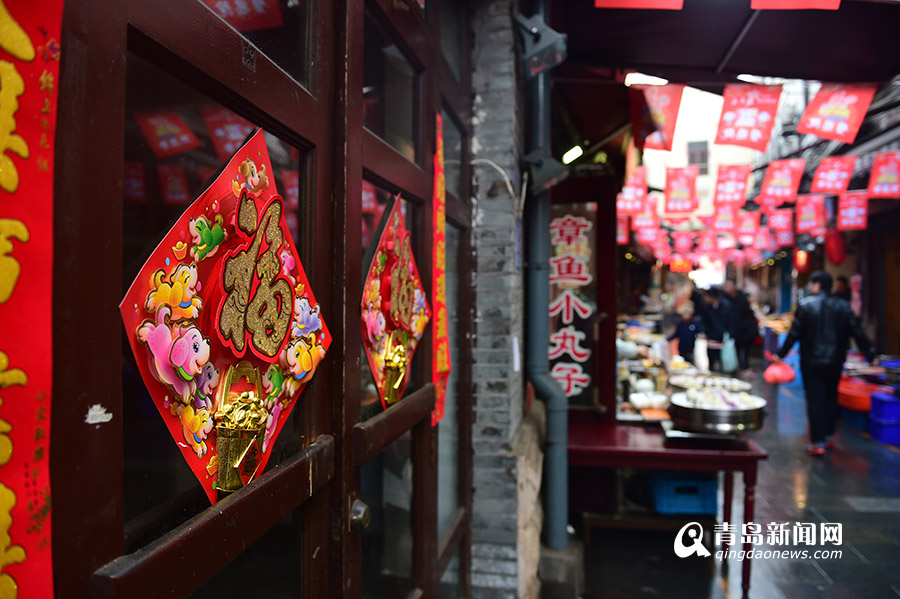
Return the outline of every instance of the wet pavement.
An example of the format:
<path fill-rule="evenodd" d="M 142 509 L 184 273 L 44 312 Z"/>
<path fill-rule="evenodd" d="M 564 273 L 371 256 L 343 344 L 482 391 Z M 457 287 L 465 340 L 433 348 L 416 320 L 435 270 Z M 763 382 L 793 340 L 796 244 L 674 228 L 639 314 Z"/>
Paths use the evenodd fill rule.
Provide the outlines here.
<path fill-rule="evenodd" d="M 900 448 L 881 444 L 861 431 L 841 422 L 835 438 L 836 446 L 826 457 L 812 458 L 802 451 L 807 442 L 804 396 L 800 386 L 771 387 L 760 381 L 754 383 L 755 392 L 770 400 L 765 428 L 751 435 L 769 454 L 769 460 L 760 463 L 754 522 L 766 525 L 771 522 L 804 523 L 842 523 L 842 545 L 815 545 L 809 549 L 842 549 L 839 559 L 753 559 L 750 599 L 863 598 L 900 598 Z M 730 559 L 724 575 L 721 561 L 714 558 L 676 558 L 673 549 L 673 531 L 631 531 L 594 529 L 585 550 L 586 591 L 583 599 L 632 599 L 653 598 L 676 599 L 732 599 L 741 597 L 741 561 Z M 743 523 L 743 486 L 740 475 L 736 473 L 732 522 Z M 758 546 L 762 549 L 804 549 L 790 541 L 783 547 Z M 684 516 L 685 524 L 695 518 Z"/>

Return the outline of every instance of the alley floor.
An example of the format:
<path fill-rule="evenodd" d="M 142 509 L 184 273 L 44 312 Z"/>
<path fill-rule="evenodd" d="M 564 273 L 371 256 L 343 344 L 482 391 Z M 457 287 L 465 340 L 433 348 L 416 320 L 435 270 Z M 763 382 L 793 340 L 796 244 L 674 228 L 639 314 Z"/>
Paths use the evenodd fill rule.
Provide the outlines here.
<path fill-rule="evenodd" d="M 754 391 L 770 400 L 765 427 L 751 436 L 769 452 L 769 459 L 760 464 L 755 520 L 765 527 L 768 522 L 810 523 L 829 522 L 842 524 L 843 538 L 841 546 L 821 546 L 843 550 L 838 559 L 753 559 L 750 599 L 860 599 L 900 598 L 900 449 L 882 444 L 841 421 L 835 440 L 837 446 L 824 458 L 812 458 L 802 452 L 806 441 L 805 405 L 801 386 L 773 387 L 756 381 Z M 707 558 L 676 558 L 673 549 L 673 531 L 594 530 L 585 549 L 586 592 L 583 599 L 732 599 L 741 597 L 741 562 L 732 558 L 725 574 L 715 555 Z M 736 475 L 732 522 L 743 522 L 743 488 L 740 475 Z M 685 515 L 685 523 L 694 519 Z"/>

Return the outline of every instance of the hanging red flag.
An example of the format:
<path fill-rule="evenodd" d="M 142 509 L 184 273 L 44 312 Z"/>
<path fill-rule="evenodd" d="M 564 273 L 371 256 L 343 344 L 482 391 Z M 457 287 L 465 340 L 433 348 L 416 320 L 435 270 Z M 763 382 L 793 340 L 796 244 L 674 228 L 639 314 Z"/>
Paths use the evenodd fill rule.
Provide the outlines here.
<path fill-rule="evenodd" d="M 123 189 L 123 197 L 127 201 L 142 203 L 146 203 L 147 199 L 146 194 L 146 184 L 144 167 L 142 163 L 125 161 L 124 164 Z"/>
<path fill-rule="evenodd" d="M 157 169 L 162 195 L 163 203 L 169 205 L 182 205 L 187 203 L 191 200 L 187 178 L 184 168 L 178 165 L 164 164 L 158 164 Z"/>
<path fill-rule="evenodd" d="M 630 103 L 633 137 L 638 148 L 671 151 L 677 117 L 685 85 L 681 84 L 669 84 L 667 85 L 634 85 L 629 88 Z"/>
<path fill-rule="evenodd" d="M 627 216 L 621 217 L 617 217 L 617 226 L 616 239 L 618 245 L 628 245 L 629 241 L 629 219 Z"/>
<path fill-rule="evenodd" d="M 795 198 L 803 175 L 805 163 L 805 159 L 776 160 L 769 164 L 762 185 L 760 195 L 756 201 L 764 212 Z"/>
<path fill-rule="evenodd" d="M 736 227 L 736 234 L 740 236 L 749 235 L 755 235 L 759 229 L 761 212 L 755 212 L 739 211 L 737 216 Z"/>
<path fill-rule="evenodd" d="M 665 209 L 666 213 L 692 213 L 696 208 L 696 180 L 699 170 L 696 165 L 682 168 L 666 168 Z"/>
<path fill-rule="evenodd" d="M 660 220 L 657 211 L 656 199 L 648 196 L 645 201 L 645 205 L 644 209 L 641 213 L 634 215 L 631 219 L 632 230 L 636 231 L 647 228 L 659 228 L 660 224 Z"/>
<path fill-rule="evenodd" d="M 715 204 L 733 204 L 739 207 L 743 205 L 746 199 L 747 183 L 748 178 L 753 167 L 749 165 L 734 165 L 720 166 L 718 170 L 714 201 Z"/>
<path fill-rule="evenodd" d="M 876 153 L 872 167 L 867 191 L 869 198 L 900 198 L 900 151 Z"/>
<path fill-rule="evenodd" d="M 617 196 L 617 214 L 620 216 L 633 216 L 642 212 L 645 206 L 647 193 L 646 169 L 642 166 L 639 166 L 634 169 L 632 176 L 626 180 L 621 192 Z"/>
<path fill-rule="evenodd" d="M 733 232 L 736 227 L 736 216 L 737 210 L 735 206 L 729 205 L 719 205 L 716 209 L 712 225 L 712 229 L 718 232 Z"/>
<path fill-rule="evenodd" d="M 647 228 L 639 229 L 636 234 L 636 239 L 638 243 L 645 245 L 651 245 L 657 242 L 660 236 L 661 230 L 657 228 Z"/>
<path fill-rule="evenodd" d="M 764 227 L 759 229 L 755 237 L 753 247 L 756 249 L 763 251 L 773 251 L 777 250 L 777 246 L 775 240 L 772 235 L 770 230 Z"/>
<path fill-rule="evenodd" d="M 731 234 L 727 234 L 718 236 L 717 243 L 717 247 L 720 251 L 724 251 L 733 249 L 736 247 L 737 243 L 735 236 Z"/>
<path fill-rule="evenodd" d="M 775 240 L 778 247 L 792 247 L 795 243 L 795 236 L 793 230 L 787 231 L 775 231 Z"/>
<path fill-rule="evenodd" d="M 769 213 L 768 218 L 768 227 L 774 231 L 793 231 L 793 210 L 787 209 L 783 209 L 781 210 L 774 210 Z"/>
<path fill-rule="evenodd" d="M 684 0 L 594 0 L 594 4 L 595 8 L 625 9 L 657 9 L 678 10 L 682 9 Z"/>
<path fill-rule="evenodd" d="M 705 231 L 701 233 L 698 241 L 697 252 L 703 254 L 708 254 L 717 250 L 717 237 L 712 231 Z"/>
<path fill-rule="evenodd" d="M 865 230 L 867 227 L 868 213 L 868 198 L 865 192 L 848 192 L 841 195 L 838 202 L 837 227 L 838 230 Z"/>
<path fill-rule="evenodd" d="M 835 156 L 823 158 L 818 166 L 810 187 L 810 193 L 820 193 L 839 194 L 847 190 L 856 164 L 857 156 L 849 155 L 847 156 Z"/>
<path fill-rule="evenodd" d="M 135 117 L 140 128 L 157 158 L 163 158 L 176 155 L 200 146 L 200 142 L 182 118 L 175 111 L 140 114 Z"/>
<path fill-rule="evenodd" d="M 235 151 L 242 146 L 246 138 L 254 129 L 254 125 L 225 107 L 211 105 L 201 106 L 201 115 L 209 133 L 218 159 L 223 162 L 227 162 Z"/>
<path fill-rule="evenodd" d="M 831 10 L 838 10 L 840 6 L 840 0 L 751 0 L 751 10 L 797 10 L 808 9 Z"/>
<path fill-rule="evenodd" d="M 693 231 L 677 231 L 672 233 L 675 252 L 682 254 L 686 254 L 690 252 L 693 247 L 697 233 Z"/>
<path fill-rule="evenodd" d="M 817 237 L 819 233 L 824 234 L 825 219 L 824 196 L 820 195 L 805 195 L 797 197 L 796 214 L 796 233 L 809 233 Z"/>
<path fill-rule="evenodd" d="M 715 143 L 742 146 L 764 152 L 770 139 L 781 92 L 781 86 L 766 86 L 750 84 L 727 84 L 724 91 L 724 102 Z"/>
<path fill-rule="evenodd" d="M 797 126 L 798 133 L 809 134 L 820 138 L 838 141 L 848 144 L 853 144 L 877 88 L 875 85 L 824 84 L 805 110 Z"/>

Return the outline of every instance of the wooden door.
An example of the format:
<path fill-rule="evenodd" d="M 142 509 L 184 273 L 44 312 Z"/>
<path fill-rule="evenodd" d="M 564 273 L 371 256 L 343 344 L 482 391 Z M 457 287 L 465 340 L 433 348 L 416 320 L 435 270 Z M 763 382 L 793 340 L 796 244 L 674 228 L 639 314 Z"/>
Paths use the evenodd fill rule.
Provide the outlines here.
<path fill-rule="evenodd" d="M 454 497 L 441 526 L 439 471 L 447 426 L 432 427 L 431 338 L 427 331 L 416 356 L 406 397 L 381 414 L 368 403 L 360 333 L 362 278 L 363 185 L 381 195 L 401 193 L 407 205 L 419 268 L 430 291 L 434 114 L 441 109 L 454 124 L 458 138 L 458 188 L 448 198 L 447 221 L 453 228 L 453 275 L 464 282 L 470 267 L 467 128 L 470 112 L 465 4 L 430 2 L 424 11 L 415 1 L 173 0 L 163 3 L 130 0 L 68 0 L 64 12 L 57 149 L 54 278 L 54 396 L 51 462 L 55 590 L 58 597 L 230 596 L 369 597 L 389 588 L 410 596 L 467 595 L 471 461 L 469 348 L 472 297 L 457 283 L 454 329 L 456 349 L 453 434 L 456 444 Z M 247 487 L 210 507 L 156 414 L 149 411 L 119 317 L 117 305 L 142 262 L 185 207 L 164 201 L 173 171 L 192 198 L 222 160 L 202 133 L 198 147 L 161 166 L 141 136 L 138 117 L 150 111 L 175 111 L 195 132 L 203 130 L 203 109 L 210 107 L 234 114 L 264 129 L 281 190 L 288 171 L 297 173 L 299 206 L 292 212 L 292 230 L 300 257 L 335 341 L 281 433 L 266 472 Z M 387 61 L 392 91 L 412 74 L 401 113 L 366 113 L 366 35 L 371 49 Z M 367 498 L 373 519 L 404 516 L 410 526 L 386 543 L 360 524 Z M 454 72 L 441 47 L 441 15 L 452 6 L 461 61 Z M 128 197 L 129 175 L 137 167 L 144 173 L 144 201 Z M 113 417 L 105 425 L 86 425 L 85 413 L 97 403 Z M 371 561 L 362 558 L 380 542 L 390 558 L 364 574 Z M 384 500 L 385 476 L 393 476 L 388 502 Z"/>

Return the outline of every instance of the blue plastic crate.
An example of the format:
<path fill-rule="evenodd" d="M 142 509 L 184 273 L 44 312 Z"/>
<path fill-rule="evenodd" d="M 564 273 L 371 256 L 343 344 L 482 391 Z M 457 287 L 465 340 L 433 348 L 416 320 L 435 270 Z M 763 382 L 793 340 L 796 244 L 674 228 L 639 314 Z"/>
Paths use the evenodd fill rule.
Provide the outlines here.
<path fill-rule="evenodd" d="M 840 407 L 840 418 L 845 424 L 862 431 L 867 431 L 869 428 L 869 414 L 864 411 L 849 410 L 848 408 Z"/>
<path fill-rule="evenodd" d="M 900 421 L 884 421 L 875 418 L 871 418 L 869 424 L 869 431 L 871 436 L 883 443 L 894 445 L 900 445 Z"/>
<path fill-rule="evenodd" d="M 900 422 L 900 398 L 892 394 L 875 392 L 871 394 L 870 414 L 870 418 L 877 419 L 883 422 Z"/>
<path fill-rule="evenodd" d="M 666 472 L 664 473 L 652 473 L 649 477 L 655 510 L 662 514 L 681 514 L 714 515 L 718 512 L 717 492 L 718 488 L 718 479 L 714 476 Z"/>

